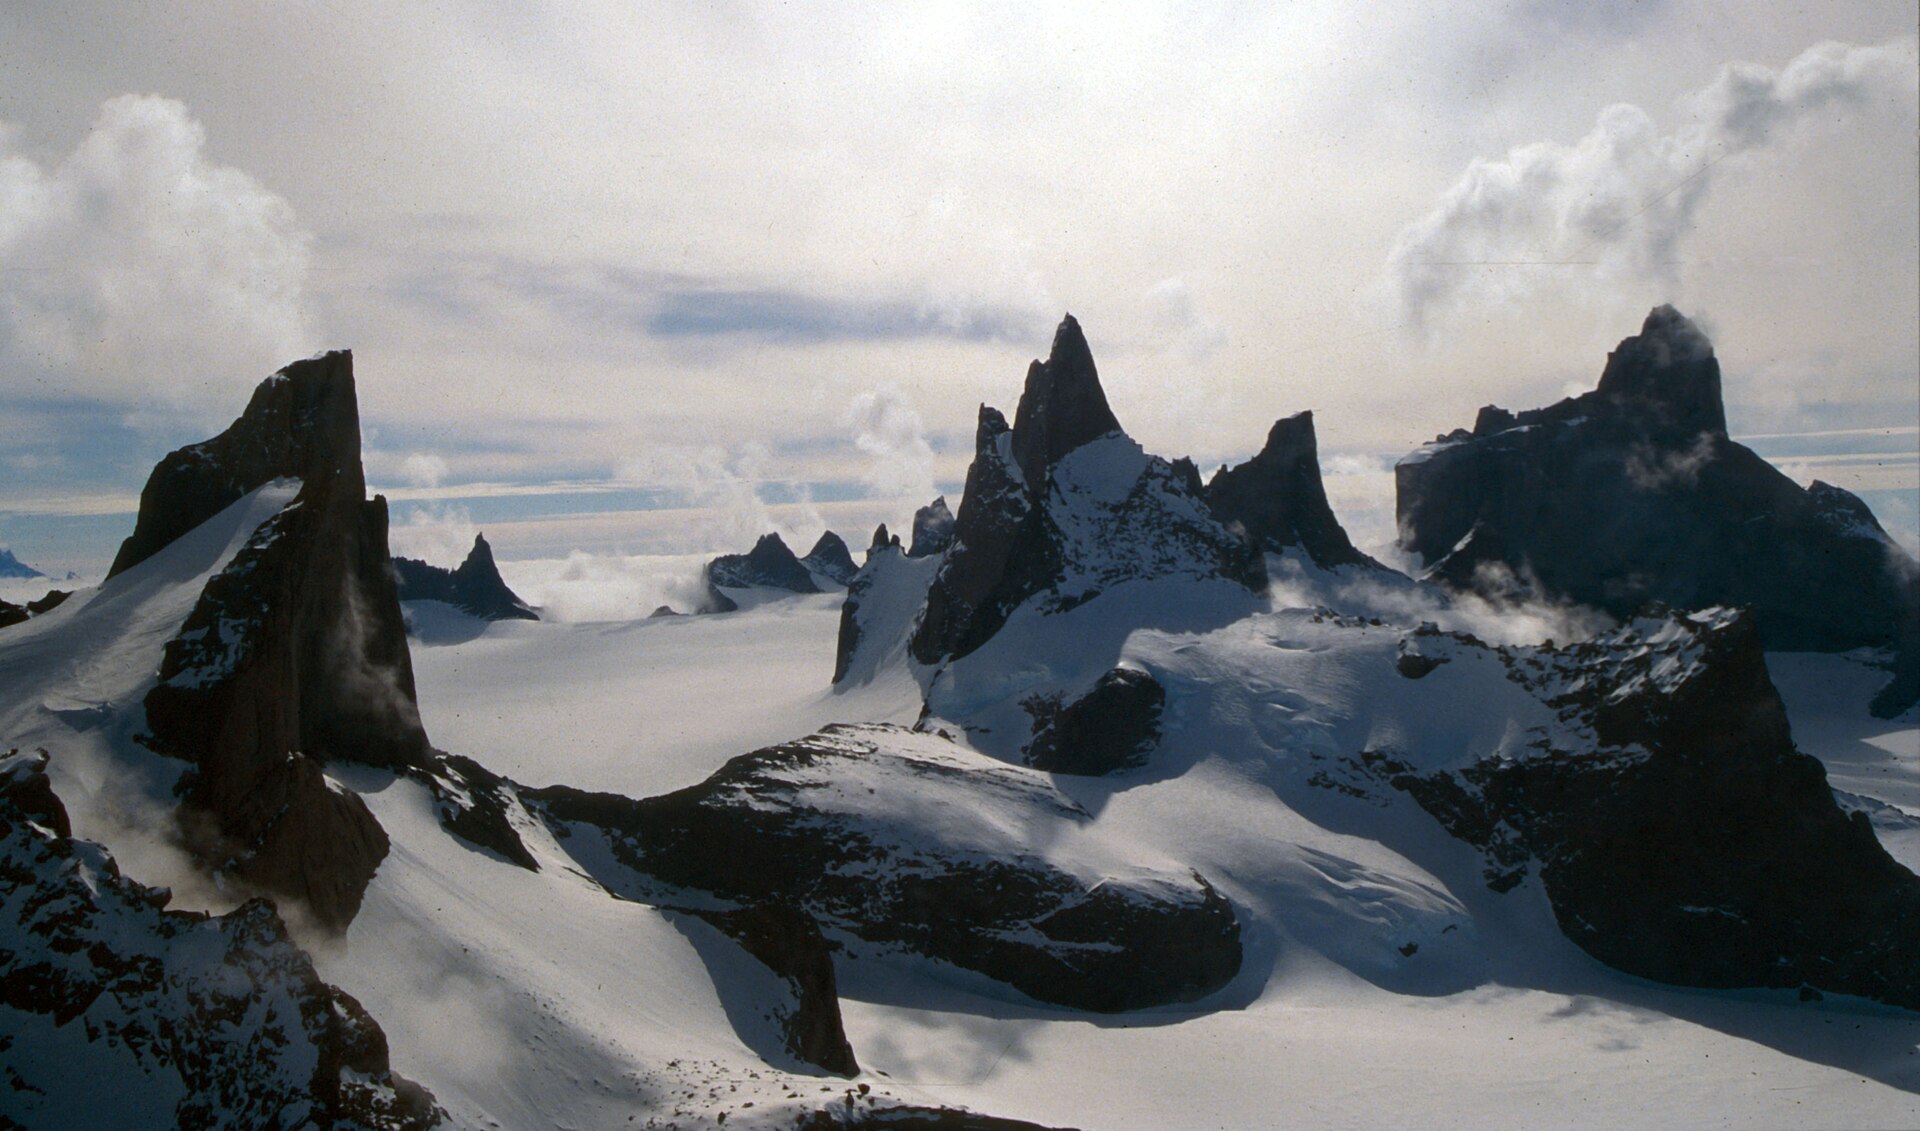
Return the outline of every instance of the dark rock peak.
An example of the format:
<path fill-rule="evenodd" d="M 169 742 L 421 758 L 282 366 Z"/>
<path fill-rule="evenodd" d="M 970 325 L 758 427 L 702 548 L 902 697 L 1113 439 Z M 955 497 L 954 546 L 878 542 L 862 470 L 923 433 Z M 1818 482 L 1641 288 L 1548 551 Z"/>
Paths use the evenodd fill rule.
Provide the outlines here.
<path fill-rule="evenodd" d="M 538 614 L 505 584 L 484 534 L 477 534 L 474 545 L 460 566 L 450 571 L 418 560 L 402 558 L 393 561 L 400 600 L 438 600 L 455 606 L 473 616 L 492 621 L 511 619 L 538 620 Z"/>
<path fill-rule="evenodd" d="M 1068 453 L 1094 439 L 1121 429 L 1105 398 L 1090 349 L 1077 321 L 1069 313 L 1058 327 L 1048 360 L 1032 362 L 1015 416 L 1013 446 L 1014 458 L 1029 484 L 1044 484 L 1051 468 Z"/>
<path fill-rule="evenodd" d="M 1434 581 L 1493 594 L 1519 579 L 1539 597 L 1588 605 L 1619 619 L 1653 600 L 1686 610 L 1722 605 L 1753 608 L 1769 649 L 1828 651 L 1887 646 L 1920 635 L 1920 567 L 1886 536 L 1863 501 L 1828 484 L 1804 489 L 1726 434 L 1719 368 L 1704 334 L 1671 307 L 1660 307 L 1611 354 L 1597 390 L 1544 408 L 1512 413 L 1490 406 L 1482 410 L 1472 435 L 1458 432 L 1401 460 L 1396 467 L 1397 515 L 1403 548 L 1418 556 Z"/>
<path fill-rule="evenodd" d="M 736 588 L 777 588 L 799 593 L 820 592 L 810 573 L 777 533 L 769 533 L 760 537 L 751 551 L 743 555 L 724 555 L 708 562 L 707 575 L 712 585 Z"/>
<path fill-rule="evenodd" d="M 808 569 L 841 585 L 847 585 L 858 571 L 847 545 L 837 533 L 827 530 L 821 535 L 807 555 L 800 560 Z"/>
<path fill-rule="evenodd" d="M 277 479 L 299 479 L 295 499 L 256 529 L 223 570 L 208 580 L 178 633 L 164 648 L 157 682 L 144 698 L 148 746 L 193 766 L 182 779 L 177 824 L 182 844 L 209 868 L 252 888 L 304 900 L 324 927 L 346 928 L 389 842 L 358 795 L 330 784 L 322 767 L 339 760 L 398 768 L 418 764 L 431 750 L 419 718 L 382 497 L 366 499 L 350 354 L 337 352 L 295 363 L 260 384 L 242 417 L 222 435 L 165 456 L 147 483 L 134 534 L 122 548 L 117 571 L 140 561 L 244 495 Z"/>
<path fill-rule="evenodd" d="M 912 527 L 912 542 L 906 556 L 915 558 L 931 556 L 945 551 L 952 543 L 955 518 L 943 494 L 929 504 L 918 509 L 914 516 Z"/>
<path fill-rule="evenodd" d="M 660 619 L 680 617 L 684 616 L 669 605 L 658 605 L 649 615 L 647 619 Z"/>
<path fill-rule="evenodd" d="M 19 561 L 10 550 L 0 547 L 0 578 L 8 578 L 29 579 L 46 576 L 45 574 Z"/>
<path fill-rule="evenodd" d="M 41 597 L 30 601 L 23 605 L 0 600 L 0 628 L 8 627 L 16 624 L 23 623 L 32 617 L 41 615 L 57 607 L 73 594 L 69 591 L 53 589 Z"/>
<path fill-rule="evenodd" d="M 327 352 L 287 366 L 257 386 L 243 414 L 217 437 L 173 451 L 158 464 L 144 488 L 134 532 L 121 546 L 107 577 L 132 567 L 251 491 L 275 479 L 292 477 L 311 484 L 339 479 L 342 493 L 363 498 L 365 489 L 351 351 Z"/>
<path fill-rule="evenodd" d="M 885 523 L 877 524 L 867 551 L 869 555 L 889 545 L 899 545 L 899 537 L 891 535 Z"/>
<path fill-rule="evenodd" d="M 1245 464 L 1219 470 L 1205 490 L 1206 504 L 1223 522 L 1238 523 L 1259 550 L 1276 553 L 1294 545 L 1302 548 L 1322 569 L 1351 564 L 1378 564 L 1357 550 L 1331 510 L 1324 487 L 1317 455 L 1317 442 L 1311 410 L 1275 421 L 1263 449 Z"/>
<path fill-rule="evenodd" d="M 1655 409 L 1663 413 L 1675 428 L 1695 432 L 1726 433 L 1720 370 L 1710 342 L 1698 326 L 1670 305 L 1661 305 L 1649 314 L 1639 335 L 1625 339 L 1610 355 L 1597 390 L 1600 396 L 1623 406 Z"/>

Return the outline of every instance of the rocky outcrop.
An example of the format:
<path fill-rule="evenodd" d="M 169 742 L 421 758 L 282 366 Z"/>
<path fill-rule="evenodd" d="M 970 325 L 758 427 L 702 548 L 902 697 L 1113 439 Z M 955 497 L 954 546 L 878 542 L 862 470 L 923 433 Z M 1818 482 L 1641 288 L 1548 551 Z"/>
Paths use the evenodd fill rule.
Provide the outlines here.
<path fill-rule="evenodd" d="M 844 586 L 850 582 L 858 570 L 843 539 L 829 529 L 823 533 L 806 556 L 800 559 L 802 565 L 816 575 L 827 579 L 835 584 Z"/>
<path fill-rule="evenodd" d="M 1727 604 L 1752 608 L 1769 649 L 1829 650 L 1893 646 L 1920 621 L 1920 567 L 1886 536 L 1860 499 L 1824 483 L 1805 490 L 1727 435 L 1718 364 L 1703 333 L 1671 307 L 1662 306 L 1611 355 L 1597 390 L 1546 408 L 1519 413 L 1483 409 L 1472 433 L 1457 431 L 1401 460 L 1396 472 L 1402 545 L 1429 566 L 1431 578 L 1457 588 L 1530 592 L 1596 607 L 1620 619 L 1652 599 L 1686 610 Z"/>
<path fill-rule="evenodd" d="M 777 533 L 769 533 L 760 537 L 751 551 L 746 554 L 723 555 L 710 561 L 706 567 L 706 577 L 712 586 L 730 588 L 772 588 L 798 593 L 821 592 L 809 570 L 792 552 Z"/>
<path fill-rule="evenodd" d="M 44 577 L 44 573 L 18 560 L 10 550 L 0 547 L 0 578 L 13 579 L 30 579 Z"/>
<path fill-rule="evenodd" d="M 1278 420 L 1272 427 L 1262 450 L 1248 462 L 1232 468 L 1221 467 L 1207 485 L 1204 496 L 1213 513 L 1225 523 L 1236 524 L 1261 551 L 1275 553 L 1299 547 L 1322 569 L 1348 565 L 1379 565 L 1355 548 L 1330 507 L 1321 475 L 1312 413 L 1308 411 Z"/>
<path fill-rule="evenodd" d="M 384 1033 L 352 997 L 320 980 L 308 956 L 292 942 L 271 904 L 255 899 L 220 917 L 164 910 L 170 893 L 130 881 L 100 846 L 72 839 L 67 816 L 44 776 L 45 756 L 14 753 L 0 760 L 0 1050 L 0 1122 L 12 1126 L 141 1126 L 220 1127 L 299 1125 L 407 1130 L 436 1126 L 444 1119 L 429 1093 L 391 1072 Z"/>
<path fill-rule="evenodd" d="M 149 746 L 194 764 L 183 780 L 178 824 L 186 847 L 218 873 L 307 903 L 321 924 L 344 929 L 388 844 L 360 798 L 326 780 L 322 767 L 337 759 L 393 767 L 416 765 L 427 755 L 387 541 L 385 499 L 366 500 L 350 356 L 339 351 L 293 365 L 263 383 L 240 420 L 218 438 L 168 455 L 148 482 L 134 536 L 123 546 L 117 570 L 136 564 L 205 507 L 278 478 L 300 477 L 294 501 L 257 529 L 224 570 L 210 579 L 177 636 L 164 647 L 157 683 L 145 699 Z"/>
<path fill-rule="evenodd" d="M 911 547 L 908 551 L 908 557 L 927 557 L 944 552 L 952 544 L 955 520 L 944 496 L 939 496 L 931 503 L 918 509 L 913 518 Z"/>
<path fill-rule="evenodd" d="M 1714 609 L 1705 613 L 1649 617 L 1576 646 L 1502 651 L 1511 678 L 1534 691 L 1592 743 L 1578 748 L 1549 746 L 1524 757 L 1489 757 L 1461 769 L 1422 774 L 1385 751 L 1361 757 L 1459 837 L 1486 852 L 1488 886 L 1508 891 L 1535 867 L 1561 928 L 1572 941 L 1607 965 L 1652 980 L 1702 987 L 1816 987 L 1920 1010 L 1920 880 L 1887 855 L 1864 815 L 1838 807 L 1819 761 L 1794 749 L 1783 705 L 1768 676 L 1755 616 Z"/>
<path fill-rule="evenodd" d="M 686 912 L 703 919 L 740 944 L 742 948 L 787 983 L 794 1004 L 777 1017 L 789 1056 L 840 1076 L 858 1075 L 859 1067 L 844 1031 L 832 958 L 826 941 L 811 916 L 783 903 L 765 902 L 738 909 L 690 909 Z"/>
<path fill-rule="evenodd" d="M 933 957 L 1005 983 L 1038 1000 L 1100 1013 L 1196 1000 L 1223 987 L 1241 967 L 1240 928 L 1231 905 L 1204 879 L 1194 876 L 1130 874 L 1128 878 L 1086 879 L 1043 860 L 1036 845 L 1008 831 L 1025 828 L 1041 843 L 1059 835 L 1056 824 L 1081 825 L 1091 819 L 1032 771 L 999 763 L 938 738 L 883 725 L 835 725 L 812 737 L 735 758 L 701 785 L 642 801 L 557 787 L 522 792 L 563 837 L 584 828 L 605 836 L 618 875 L 595 875 L 610 890 L 661 891 L 655 900 L 683 904 L 685 893 L 701 892 L 740 904 L 780 901 L 806 912 L 828 933 Z M 976 812 L 973 821 L 926 820 L 929 813 Z"/>
<path fill-rule="evenodd" d="M 898 548 L 901 543 L 897 535 L 890 534 L 885 523 L 879 523 L 875 530 L 866 553 L 868 561 L 875 552 L 890 545 Z"/>
<path fill-rule="evenodd" d="M 393 567 L 400 601 L 435 600 L 450 604 L 473 616 L 492 621 L 511 619 L 538 620 L 538 614 L 506 585 L 499 572 L 490 546 L 482 534 L 477 534 L 472 548 L 461 565 L 451 571 L 415 559 L 394 558 Z"/>
<path fill-rule="evenodd" d="M 1083 696 L 1063 705 L 1058 696 L 1047 696 L 1026 705 L 1034 720 L 1034 732 L 1026 752 L 1028 765 L 1047 772 L 1081 775 L 1111 774 L 1144 765 L 1158 740 L 1166 692 L 1150 673 L 1134 668 L 1115 668 L 1101 676 Z"/>
<path fill-rule="evenodd" d="M 1267 579 L 1261 553 L 1212 516 L 1191 463 L 1172 464 L 1147 454 L 1121 431 L 1103 395 L 1089 349 L 1078 325 L 1069 315 L 1058 329 L 1048 361 L 1032 363 L 1013 428 L 997 410 L 981 406 L 975 450 L 950 547 L 930 588 L 912 647 L 913 657 L 926 665 L 969 654 L 994 635 L 1018 606 L 1037 598 L 1044 611 L 1069 609 L 1122 582 L 1163 578 L 1224 579 L 1263 593 Z"/>

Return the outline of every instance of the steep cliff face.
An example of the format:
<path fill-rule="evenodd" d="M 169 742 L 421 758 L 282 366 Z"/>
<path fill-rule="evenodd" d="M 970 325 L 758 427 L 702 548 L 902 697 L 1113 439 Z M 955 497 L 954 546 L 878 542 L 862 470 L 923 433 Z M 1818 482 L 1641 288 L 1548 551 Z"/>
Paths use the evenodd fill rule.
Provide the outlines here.
<path fill-rule="evenodd" d="M 1753 608 L 1769 649 L 1832 650 L 1896 644 L 1920 618 L 1920 568 L 1884 534 L 1860 499 L 1824 483 L 1805 490 L 1727 435 L 1718 364 L 1704 333 L 1671 307 L 1660 307 L 1611 355 L 1597 390 L 1546 408 L 1515 414 L 1491 406 L 1482 410 L 1472 433 L 1460 429 L 1403 459 L 1396 470 L 1402 545 L 1426 563 L 1433 578 L 1451 586 L 1483 590 L 1520 587 L 1627 616 L 1650 600 L 1692 610 L 1722 604 Z"/>
<path fill-rule="evenodd" d="M 1845 813 L 1836 803 L 1819 761 L 1795 749 L 1782 703 L 1770 680 L 1752 614 L 1723 610 L 1642 619 L 1581 645 L 1502 652 L 1509 677 L 1543 699 L 1586 743 L 1544 740 L 1526 757 L 1487 757 L 1457 770 L 1420 772 L 1389 751 L 1367 751 L 1359 760 L 1413 797 L 1452 833 L 1487 852 L 1489 886 L 1506 891 L 1536 866 L 1561 928 L 1572 941 L 1609 966 L 1655 980 L 1706 987 L 1815 987 L 1920 1009 L 1920 880 L 1887 855 L 1862 812 Z M 1417 651 L 1443 664 L 1450 650 L 1444 638 Z"/>
<path fill-rule="evenodd" d="M 1278 553 L 1294 546 L 1303 549 L 1322 569 L 1348 565 L 1378 565 L 1356 548 L 1332 512 L 1321 475 L 1312 412 L 1306 411 L 1275 422 L 1263 448 L 1252 460 L 1232 468 L 1222 467 L 1207 485 L 1205 497 L 1210 508 L 1222 521 L 1238 524 L 1261 551 Z"/>
<path fill-rule="evenodd" d="M 477 534 L 473 547 L 461 565 L 450 571 L 415 559 L 397 558 L 392 561 L 400 600 L 437 600 L 451 604 L 474 616 L 493 621 L 509 619 L 538 620 L 538 614 L 506 585 L 483 534 Z"/>
<path fill-rule="evenodd" d="M 322 767 L 335 759 L 402 768 L 422 762 L 429 747 L 415 704 L 414 682 L 388 549 L 385 500 L 365 498 L 351 358 L 341 351 L 296 364 L 263 382 L 243 416 L 219 438 L 169 454 L 149 480 L 135 534 L 123 548 L 117 569 L 138 562 L 162 546 L 160 535 L 192 528 L 205 508 L 275 480 L 299 480 L 298 495 L 258 529 L 222 572 L 210 579 L 179 633 L 165 648 L 156 685 L 145 700 L 149 746 L 192 763 L 178 817 L 185 843 L 210 867 L 270 891 L 303 899 L 324 925 L 345 927 L 388 844 L 357 796 L 326 781 Z"/>
<path fill-rule="evenodd" d="M 911 546 L 907 554 L 911 557 L 926 557 L 944 552 L 952 544 L 955 518 L 944 496 L 939 496 L 931 503 L 916 510 L 913 521 Z"/>
<path fill-rule="evenodd" d="M 0 1122 L 12 1126 L 315 1126 L 413 1131 L 442 1122 L 432 1095 L 390 1072 L 385 1035 L 352 997 L 322 981 L 270 905 L 256 899 L 221 917 L 164 910 L 170 893 L 128 880 L 100 846 L 72 838 L 67 815 L 45 776 L 45 757 L 15 753 L 0 758 L 0 965 L 5 989 L 0 995 Z"/>
<path fill-rule="evenodd" d="M 1122 431 L 1106 401 L 1088 345 L 1077 322 L 1069 315 L 1059 326 L 1048 361 L 1032 363 L 1012 428 L 998 411 L 982 405 L 976 433 L 976 449 L 949 548 L 931 587 L 912 645 L 912 656 L 925 665 L 966 655 L 994 636 L 1015 608 L 1035 598 L 1050 611 L 1071 608 L 1124 581 L 1182 578 L 1230 580 L 1258 593 L 1266 590 L 1265 568 L 1259 551 L 1224 525 L 1209 511 L 1193 464 L 1151 457 Z"/>

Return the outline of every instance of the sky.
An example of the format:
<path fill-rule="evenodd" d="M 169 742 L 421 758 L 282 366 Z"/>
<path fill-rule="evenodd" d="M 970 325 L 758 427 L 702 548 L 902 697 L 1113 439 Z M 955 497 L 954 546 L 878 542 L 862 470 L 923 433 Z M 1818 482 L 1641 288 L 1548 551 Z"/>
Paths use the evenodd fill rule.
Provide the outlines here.
<path fill-rule="evenodd" d="M 831 525 L 858 548 L 876 520 L 899 524 L 936 492 L 959 493 L 980 402 L 1008 409 L 1065 311 L 1084 325 L 1116 415 L 1149 450 L 1213 465 L 1250 456 L 1275 417 L 1314 409 L 1331 498 L 1362 544 L 1392 537 L 1391 461 L 1492 403 L 1529 408 L 1593 386 L 1609 349 L 1666 301 L 1705 326 L 1722 362 L 1731 430 L 1803 483 L 1818 477 L 1858 491 L 1909 546 L 1920 526 L 1920 139 L 1915 3 L 1504 3 L 1091 5 L 75 4 L 0 6 L 0 545 L 51 572 L 98 573 L 130 528 L 140 486 L 162 453 L 223 429 L 259 380 L 290 360 L 340 346 L 354 350 L 370 482 L 393 500 L 395 551 L 447 559 L 483 528 L 503 560 L 743 549 L 766 528 L 805 542 Z"/>

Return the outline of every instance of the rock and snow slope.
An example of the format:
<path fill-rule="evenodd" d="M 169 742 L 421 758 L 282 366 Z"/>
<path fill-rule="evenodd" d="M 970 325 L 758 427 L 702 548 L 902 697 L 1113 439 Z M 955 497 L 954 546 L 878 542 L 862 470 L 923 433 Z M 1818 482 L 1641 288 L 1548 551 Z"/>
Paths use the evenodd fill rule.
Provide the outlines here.
<path fill-rule="evenodd" d="M 1659 615 L 1568 646 L 1528 643 L 1520 616 L 1498 646 L 1464 636 L 1470 607 L 1363 561 L 1340 563 L 1321 506 L 1212 501 L 1190 466 L 1149 457 L 1118 430 L 1076 328 L 1065 328 L 1009 428 L 992 413 L 950 546 L 917 558 L 880 539 L 846 594 L 756 600 L 723 615 L 605 624 L 497 622 L 417 648 L 411 659 L 423 723 L 455 757 L 327 758 L 319 777 L 332 797 L 358 797 L 388 845 L 342 935 L 303 927 L 319 974 L 363 1002 L 390 1039 L 393 1070 L 428 1087 L 455 1126 L 892 1126 L 952 1103 L 1080 1128 L 1396 1124 L 1906 1124 L 1920 1119 L 1920 1017 L 1845 994 L 1909 1000 L 1912 877 L 1878 851 L 1916 808 L 1914 727 L 1872 723 L 1824 689 L 1861 686 L 1852 657 L 1772 656 L 1785 716 L 1744 617 Z M 139 746 L 157 673 L 210 672 L 265 640 L 215 582 L 284 545 L 304 483 L 259 483 L 107 584 L 0 636 L 0 742 L 49 748 L 51 785 L 136 877 L 180 884 L 179 903 L 225 911 L 240 902 L 164 832 L 184 764 Z M 1282 438 L 1257 482 L 1302 483 L 1310 471 L 1292 432 Z M 245 588 L 275 625 L 301 604 L 298 586 Z M 1773 988 L 1683 991 L 1608 968 L 1589 955 L 1650 977 Z M 961 648 L 926 630 L 926 605 L 940 591 Z M 1727 832 L 1764 835 L 1775 855 L 1724 852 Z M 1139 708 L 1140 727 L 1102 728 L 1117 698 Z M 1789 722 L 1833 772 L 1783 746 Z"/>

